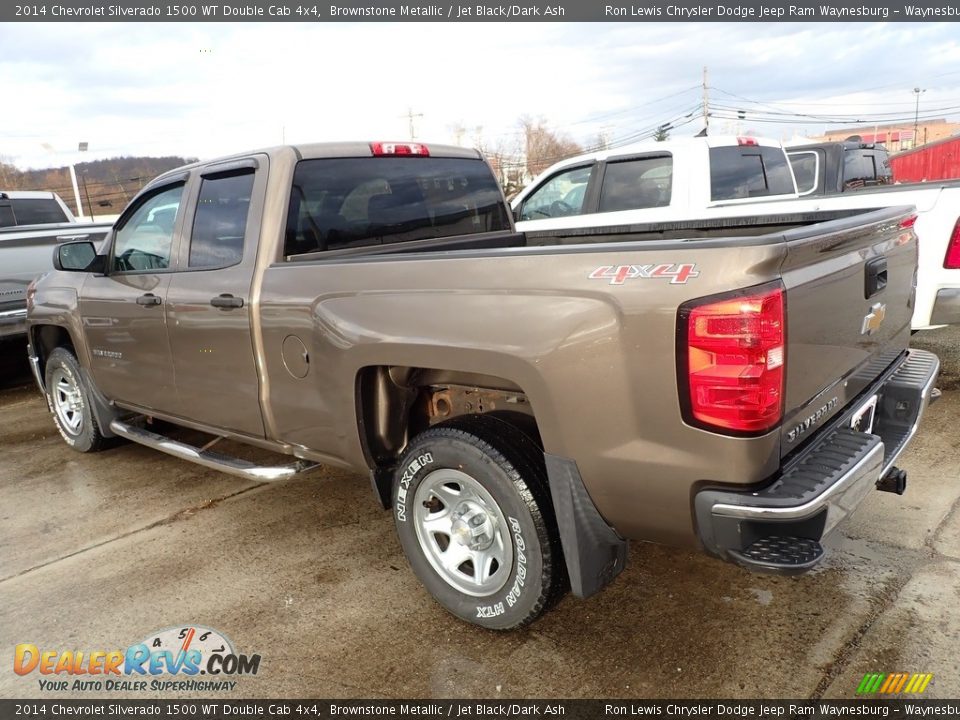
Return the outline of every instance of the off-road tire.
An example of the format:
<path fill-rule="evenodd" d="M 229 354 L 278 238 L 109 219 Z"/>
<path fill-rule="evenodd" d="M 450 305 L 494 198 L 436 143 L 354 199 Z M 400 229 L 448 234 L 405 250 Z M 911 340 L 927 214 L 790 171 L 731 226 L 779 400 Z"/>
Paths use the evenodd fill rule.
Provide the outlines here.
<path fill-rule="evenodd" d="M 45 367 L 45 383 L 48 400 L 53 411 L 54 422 L 65 442 L 73 449 L 79 452 L 93 452 L 102 448 L 105 441 L 93 412 L 91 392 L 85 381 L 76 358 L 68 349 L 61 347 L 51 351 Z M 75 410 L 70 411 L 63 410 L 67 395 L 75 386 L 78 401 L 74 403 Z"/>
<path fill-rule="evenodd" d="M 528 435 L 504 419 L 487 415 L 473 415 L 458 418 L 425 431 L 414 438 L 399 461 L 393 483 L 393 511 L 399 540 L 413 571 L 437 602 L 454 615 L 468 622 L 493 630 L 512 630 L 532 622 L 565 591 L 568 581 L 548 487 L 542 451 Z M 421 484 L 430 477 L 422 492 L 437 484 L 437 470 L 464 473 L 481 487 L 495 503 L 506 528 L 511 554 L 509 572 L 503 584 L 487 594 L 466 594 L 449 581 L 450 571 L 436 568 L 437 557 L 418 535 L 416 497 Z M 432 496 L 426 503 L 420 502 L 426 513 L 434 513 L 435 501 Z"/>

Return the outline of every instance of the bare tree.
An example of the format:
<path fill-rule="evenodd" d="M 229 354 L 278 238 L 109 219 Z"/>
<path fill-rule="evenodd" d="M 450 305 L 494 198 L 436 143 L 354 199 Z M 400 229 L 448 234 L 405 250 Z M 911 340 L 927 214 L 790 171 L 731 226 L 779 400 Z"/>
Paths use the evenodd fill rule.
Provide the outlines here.
<path fill-rule="evenodd" d="M 531 176 L 535 176 L 557 161 L 564 159 L 582 152 L 582 147 L 568 136 L 550 130 L 543 118 L 534 119 L 524 115 L 520 120 L 520 125 L 525 143 L 526 169 Z"/>
<path fill-rule="evenodd" d="M 520 144 L 515 136 L 510 135 L 498 137 L 491 141 L 483 133 L 483 127 L 478 125 L 473 128 L 472 137 L 472 145 L 486 158 L 505 193 L 508 198 L 517 193 L 523 187 L 524 173 L 524 166 Z"/>
<path fill-rule="evenodd" d="M 0 190 L 7 189 L 7 190 L 18 189 L 21 173 L 12 162 L 12 159 L 6 156 L 0 156 Z"/>

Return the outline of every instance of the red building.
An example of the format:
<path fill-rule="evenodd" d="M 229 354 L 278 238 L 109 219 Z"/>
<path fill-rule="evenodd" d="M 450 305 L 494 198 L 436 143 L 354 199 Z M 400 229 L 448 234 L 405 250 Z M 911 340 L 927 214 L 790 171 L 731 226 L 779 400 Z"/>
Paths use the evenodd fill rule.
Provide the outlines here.
<path fill-rule="evenodd" d="M 960 178 L 960 134 L 891 156 L 890 162 L 895 182 L 907 182 Z"/>

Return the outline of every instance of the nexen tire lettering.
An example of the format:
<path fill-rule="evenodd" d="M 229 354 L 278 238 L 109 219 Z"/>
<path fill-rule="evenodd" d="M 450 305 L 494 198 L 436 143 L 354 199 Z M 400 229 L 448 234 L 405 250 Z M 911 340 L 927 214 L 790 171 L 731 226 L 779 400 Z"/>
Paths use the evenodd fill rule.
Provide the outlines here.
<path fill-rule="evenodd" d="M 431 453 L 427 452 L 417 457 L 408 464 L 401 478 L 397 492 L 396 515 L 397 519 L 402 522 L 407 522 L 406 507 L 406 502 L 409 486 L 418 471 L 424 467 L 435 462 Z"/>

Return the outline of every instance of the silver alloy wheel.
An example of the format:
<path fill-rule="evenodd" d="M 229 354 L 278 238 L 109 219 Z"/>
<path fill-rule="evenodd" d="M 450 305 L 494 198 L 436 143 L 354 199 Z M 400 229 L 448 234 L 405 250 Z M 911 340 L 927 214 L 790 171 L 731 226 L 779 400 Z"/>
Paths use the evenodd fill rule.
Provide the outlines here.
<path fill-rule="evenodd" d="M 513 563 L 513 550 L 509 529 L 502 511 L 488 491 L 475 479 L 462 471 L 446 468 L 433 471 L 420 482 L 414 497 L 415 532 L 423 554 L 436 572 L 452 587 L 465 594 L 478 597 L 491 595 L 503 587 L 510 575 Z"/>
<path fill-rule="evenodd" d="M 57 367 L 53 372 L 51 379 L 51 392 L 54 409 L 62 427 L 73 435 L 78 435 L 82 432 L 83 418 L 83 409 L 84 405 L 81 391 L 75 379 L 61 368 Z"/>

